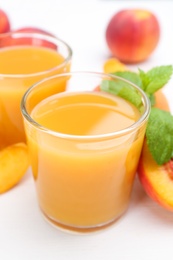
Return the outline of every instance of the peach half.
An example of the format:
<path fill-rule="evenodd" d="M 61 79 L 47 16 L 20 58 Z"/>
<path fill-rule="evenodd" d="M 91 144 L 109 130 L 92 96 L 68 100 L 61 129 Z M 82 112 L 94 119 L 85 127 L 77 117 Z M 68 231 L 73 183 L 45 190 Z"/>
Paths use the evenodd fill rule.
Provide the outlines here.
<path fill-rule="evenodd" d="M 153 158 L 148 148 L 146 140 L 145 139 L 144 143 L 139 163 L 138 168 L 138 175 L 141 183 L 148 196 L 160 205 L 165 208 L 169 210 L 173 211 L 173 183 L 172 185 L 173 177 L 173 161 L 171 160 L 167 163 L 161 166 L 156 163 Z"/>

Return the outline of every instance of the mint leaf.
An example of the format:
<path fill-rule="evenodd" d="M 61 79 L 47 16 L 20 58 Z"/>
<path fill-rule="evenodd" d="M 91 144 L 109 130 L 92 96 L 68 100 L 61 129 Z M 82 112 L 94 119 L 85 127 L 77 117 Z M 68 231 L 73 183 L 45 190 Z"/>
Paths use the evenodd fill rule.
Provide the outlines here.
<path fill-rule="evenodd" d="M 146 132 L 147 143 L 150 151 L 154 159 L 157 163 L 157 164 L 161 165 L 167 162 L 171 159 L 173 152 L 173 117 L 170 113 L 156 108 L 152 108 L 151 111 L 147 127 Z"/>
<path fill-rule="evenodd" d="M 127 100 L 137 107 L 140 111 L 141 110 L 143 106 L 141 97 L 139 93 L 132 87 L 126 82 L 117 79 L 117 81 L 116 82 L 111 80 L 103 80 L 100 87 L 102 91 L 104 91 L 121 97 Z"/>
<path fill-rule="evenodd" d="M 156 67 L 150 70 L 146 73 L 141 70 L 139 70 L 140 76 L 141 77 L 145 93 L 152 94 L 164 86 L 169 80 L 170 79 L 173 72 L 173 66 L 171 65 L 167 65 L 169 66 L 164 66 Z"/>
<path fill-rule="evenodd" d="M 113 73 L 112 74 L 123 78 L 133 83 L 139 87 L 142 88 L 142 81 L 140 77 L 137 73 L 128 71 L 122 71 Z"/>

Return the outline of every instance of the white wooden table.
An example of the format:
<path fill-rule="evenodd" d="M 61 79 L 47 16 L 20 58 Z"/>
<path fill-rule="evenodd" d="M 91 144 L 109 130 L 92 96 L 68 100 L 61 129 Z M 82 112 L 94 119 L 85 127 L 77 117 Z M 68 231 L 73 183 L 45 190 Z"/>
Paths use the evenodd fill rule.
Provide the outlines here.
<path fill-rule="evenodd" d="M 172 259 L 173 237 L 173 213 L 168 212 L 157 205 L 148 198 L 137 179 L 136 179 L 129 208 L 125 215 L 111 227 L 101 232 L 83 236 L 81 235 L 73 235 L 61 232 L 55 229 L 45 222 L 38 208 L 36 194 L 33 179 L 29 170 L 20 184 L 8 192 L 0 196 L 0 260 L 52 260 L 56 259 L 61 260 L 144 260 L 153 260 Z M 165 0 L 161 1 L 153 0 L 135 1 L 97 0 L 68 0 L 1 0 L 0 7 L 6 11 L 10 18 L 13 30 L 25 26 L 36 26 L 48 30 L 66 41 L 70 44 L 74 52 L 72 70 L 83 70 L 102 71 L 102 66 L 104 62 L 109 56 L 109 52 L 105 40 L 105 29 L 109 20 L 114 13 L 123 8 L 135 8 L 133 7 L 146 8 L 154 12 L 160 20 L 162 32 L 159 45 L 151 57 L 146 62 L 130 67 L 135 68 L 139 67 L 146 70 L 158 65 L 162 65 L 173 64 L 173 1 L 169 1 Z M 171 80 L 164 90 L 171 104 L 172 112 L 173 110 L 173 81 Z"/>

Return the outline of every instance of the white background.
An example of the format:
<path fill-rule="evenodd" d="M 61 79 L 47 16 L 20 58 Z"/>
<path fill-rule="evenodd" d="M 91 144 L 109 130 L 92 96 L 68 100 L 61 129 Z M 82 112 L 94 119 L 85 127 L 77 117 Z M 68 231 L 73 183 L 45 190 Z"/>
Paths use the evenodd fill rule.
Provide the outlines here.
<path fill-rule="evenodd" d="M 56 259 L 61 260 L 84 260 L 88 259 L 93 260 L 97 259 L 102 260 L 160 260 L 168 258 L 172 259 L 173 237 L 173 213 L 166 211 L 148 198 L 137 179 L 136 179 L 129 208 L 125 215 L 111 227 L 98 233 L 94 233 L 89 235 L 75 235 L 64 233 L 55 229 L 44 221 L 38 208 L 34 184 L 30 171 L 28 172 L 20 183 L 20 184 L 8 192 L 0 196 L 0 259 L 5 260 L 52 260 Z M 121 9 L 128 8 L 145 8 L 150 10 L 155 13 L 160 22 L 161 28 L 161 36 L 159 44 L 156 50 L 148 60 L 140 64 L 129 66 L 133 69 L 139 68 L 146 70 L 155 66 L 173 64 L 173 1 L 162 0 L 144 1 L 89 0 L 84 1 L 70 0 L 1 0 L 0 4 L 0 8 L 7 12 L 10 18 L 12 29 L 27 26 L 36 26 L 51 32 L 69 43 L 73 50 L 73 59 L 72 70 L 83 70 L 102 71 L 104 61 L 111 56 L 105 41 L 105 30 L 108 22 L 113 14 Z M 172 87 L 173 81 L 171 80 L 164 89 L 170 103 L 173 110 L 173 94 Z"/>

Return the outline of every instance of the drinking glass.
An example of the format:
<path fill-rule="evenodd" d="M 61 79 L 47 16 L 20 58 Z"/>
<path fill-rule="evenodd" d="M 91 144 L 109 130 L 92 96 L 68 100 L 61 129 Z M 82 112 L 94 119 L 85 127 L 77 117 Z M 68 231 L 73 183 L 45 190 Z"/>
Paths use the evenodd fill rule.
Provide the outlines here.
<path fill-rule="evenodd" d="M 12 32 L 13 33 L 1 34 L 0 37 L 0 111 L 0 148 L 19 142 L 25 142 L 25 136 L 22 118 L 20 110 L 20 103 L 23 95 L 28 88 L 35 83 L 46 77 L 57 74 L 70 71 L 70 67 L 72 56 L 72 51 L 69 45 L 62 40 L 50 35 L 34 33 Z M 61 85 L 58 91 L 60 92 L 65 90 L 65 85 Z"/>
<path fill-rule="evenodd" d="M 78 232 L 82 232 L 93 231 L 109 225 L 119 218 L 127 209 L 141 151 L 150 109 L 150 104 L 146 95 L 140 88 L 125 80 L 112 75 L 93 72 L 71 72 L 50 77 L 37 83 L 26 92 L 22 100 L 21 106 L 30 154 L 33 175 L 35 180 L 38 202 L 41 210 L 46 219 L 55 226 L 68 230 Z M 53 94 L 49 91 L 51 86 L 63 84 L 65 81 L 69 90 L 63 93 Z M 109 84 L 115 88 L 117 94 L 112 94 L 105 91 L 89 91 L 86 89 L 96 89 Z M 129 93 L 129 97 L 133 93 L 137 101 L 131 103 L 128 99 L 127 94 L 123 96 L 124 90 Z"/>

